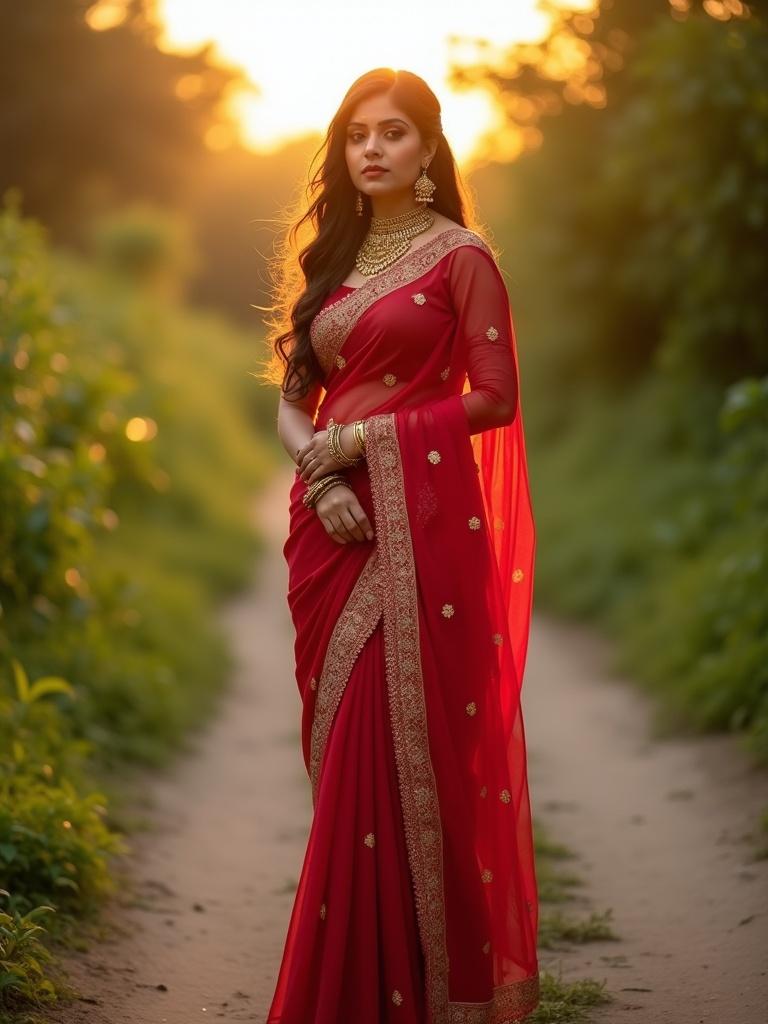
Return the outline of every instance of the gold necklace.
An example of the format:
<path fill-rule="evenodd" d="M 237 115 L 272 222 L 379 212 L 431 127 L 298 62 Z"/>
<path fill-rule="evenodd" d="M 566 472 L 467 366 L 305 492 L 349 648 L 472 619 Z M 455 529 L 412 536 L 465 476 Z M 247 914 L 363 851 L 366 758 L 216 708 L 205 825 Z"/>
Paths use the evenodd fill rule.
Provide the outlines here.
<path fill-rule="evenodd" d="M 369 230 L 356 256 L 355 265 L 359 272 L 366 276 L 373 276 L 393 263 L 408 250 L 413 237 L 427 230 L 434 222 L 434 214 L 425 206 L 421 204 L 415 208 L 399 215 L 387 218 L 372 217 Z"/>

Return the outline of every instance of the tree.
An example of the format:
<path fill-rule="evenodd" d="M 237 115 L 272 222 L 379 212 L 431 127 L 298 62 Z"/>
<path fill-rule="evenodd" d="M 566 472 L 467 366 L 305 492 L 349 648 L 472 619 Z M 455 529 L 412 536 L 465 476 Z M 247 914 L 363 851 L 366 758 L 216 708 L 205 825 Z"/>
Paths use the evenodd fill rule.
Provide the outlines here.
<path fill-rule="evenodd" d="M 154 22 L 152 0 L 127 0 L 123 21 L 102 31 L 92 28 L 94 0 L 0 0 L 0 98 L 0 194 L 9 186 L 21 187 L 25 211 L 45 221 L 58 236 L 76 236 L 83 217 L 126 199 L 146 199 L 176 203 L 207 152 L 205 138 L 210 129 L 227 121 L 221 107 L 230 89 L 243 84 L 241 73 L 214 63 L 207 46 L 189 55 L 167 53 L 158 48 L 159 26 Z"/>

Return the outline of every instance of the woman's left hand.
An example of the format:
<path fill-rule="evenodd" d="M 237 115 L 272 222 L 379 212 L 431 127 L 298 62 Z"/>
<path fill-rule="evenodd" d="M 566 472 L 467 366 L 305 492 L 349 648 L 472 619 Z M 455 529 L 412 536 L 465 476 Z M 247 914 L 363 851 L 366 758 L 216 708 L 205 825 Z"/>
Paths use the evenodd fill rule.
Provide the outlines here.
<path fill-rule="evenodd" d="M 307 444 L 300 448 L 297 454 L 297 464 L 301 478 L 308 485 L 312 483 L 331 472 L 337 472 L 346 468 L 336 461 L 330 454 L 328 449 L 327 438 L 328 431 L 324 429 L 316 432 Z"/>

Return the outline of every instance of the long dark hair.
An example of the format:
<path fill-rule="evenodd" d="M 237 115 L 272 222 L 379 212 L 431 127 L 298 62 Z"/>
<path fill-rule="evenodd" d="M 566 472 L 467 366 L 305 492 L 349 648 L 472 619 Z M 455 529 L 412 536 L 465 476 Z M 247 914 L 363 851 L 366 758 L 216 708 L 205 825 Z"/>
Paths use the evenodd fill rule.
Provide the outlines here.
<path fill-rule="evenodd" d="M 354 266 L 356 255 L 369 228 L 372 212 L 370 198 L 363 195 L 363 216 L 355 216 L 356 191 L 348 171 L 345 155 L 346 124 L 357 104 L 375 94 L 389 92 L 395 105 L 413 121 L 424 141 L 439 140 L 427 173 L 437 187 L 431 208 L 458 223 L 476 230 L 473 197 L 461 179 L 451 149 L 442 132 L 439 101 L 424 79 L 408 71 L 384 67 L 368 71 L 352 83 L 332 120 L 322 144 L 310 162 L 306 196 L 292 218 L 298 217 L 289 229 L 277 255 L 269 264 L 273 285 L 275 319 L 266 322 L 272 357 L 263 376 L 269 383 L 279 383 L 283 394 L 293 400 L 304 397 L 322 374 L 310 342 L 309 327 L 327 295 L 342 283 Z M 314 176 L 311 168 L 325 154 Z"/>

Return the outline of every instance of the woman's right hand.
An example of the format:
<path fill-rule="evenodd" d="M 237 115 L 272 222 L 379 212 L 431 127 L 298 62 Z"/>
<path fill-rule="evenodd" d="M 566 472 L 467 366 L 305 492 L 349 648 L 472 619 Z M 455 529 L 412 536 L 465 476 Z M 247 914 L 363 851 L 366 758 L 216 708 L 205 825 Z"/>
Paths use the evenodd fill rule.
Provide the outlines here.
<path fill-rule="evenodd" d="M 338 543 L 342 544 L 356 540 L 361 541 L 374 539 L 374 533 L 367 516 L 352 489 L 342 484 L 337 484 L 326 491 L 317 501 L 314 507 L 328 534 Z"/>

